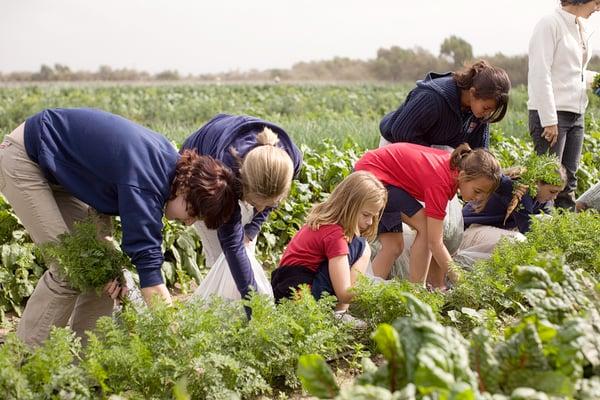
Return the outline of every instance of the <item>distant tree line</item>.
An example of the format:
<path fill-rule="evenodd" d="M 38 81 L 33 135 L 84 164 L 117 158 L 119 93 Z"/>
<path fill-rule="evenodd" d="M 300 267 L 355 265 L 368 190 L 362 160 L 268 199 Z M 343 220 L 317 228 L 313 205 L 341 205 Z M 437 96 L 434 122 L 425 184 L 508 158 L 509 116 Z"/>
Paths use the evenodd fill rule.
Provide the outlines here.
<path fill-rule="evenodd" d="M 277 69 L 238 71 L 214 74 L 190 75 L 181 75 L 175 70 L 168 70 L 155 74 L 128 68 L 114 69 L 108 66 L 100 66 L 97 71 L 73 71 L 67 66 L 58 63 L 53 66 L 42 65 L 38 72 L 22 72 L 0 73 L 0 81 L 36 82 L 49 81 L 176 81 L 180 80 L 215 81 L 370 81 L 397 82 L 412 82 L 423 77 L 426 72 L 433 71 L 441 72 L 455 70 L 475 59 L 485 59 L 494 65 L 501 67 L 507 71 L 513 85 L 527 84 L 527 55 L 508 56 L 501 53 L 474 56 L 472 46 L 465 40 L 456 36 L 450 36 L 444 40 L 440 47 L 439 55 L 435 55 L 429 51 L 419 47 L 407 49 L 396 46 L 378 49 L 375 59 L 362 60 L 338 57 L 328 60 L 295 63 L 290 69 Z M 594 55 L 588 69 L 600 71 L 600 57 Z"/>

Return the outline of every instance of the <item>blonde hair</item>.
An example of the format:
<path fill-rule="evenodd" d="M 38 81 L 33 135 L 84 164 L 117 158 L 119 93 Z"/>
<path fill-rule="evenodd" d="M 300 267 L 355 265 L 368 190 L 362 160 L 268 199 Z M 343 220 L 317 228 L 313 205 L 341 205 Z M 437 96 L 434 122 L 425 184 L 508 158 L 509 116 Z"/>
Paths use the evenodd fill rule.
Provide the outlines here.
<path fill-rule="evenodd" d="M 277 147 L 279 140 L 277 135 L 270 129 L 266 127 L 257 136 L 257 141 L 259 145 L 247 153 L 241 163 L 240 172 L 240 179 L 242 186 L 244 200 L 255 199 L 274 199 L 278 197 L 285 197 L 289 193 L 294 172 L 294 166 L 291 158 L 287 152 L 281 148 Z"/>
<path fill-rule="evenodd" d="M 343 227 L 346 238 L 350 240 L 356 235 L 360 235 L 372 241 L 376 236 L 379 221 L 387 200 L 387 191 L 381 182 L 372 174 L 366 171 L 358 171 L 350 174 L 337 186 L 325 201 L 314 206 L 308 216 L 306 222 L 309 227 L 314 230 L 325 224 L 338 224 Z M 368 228 L 363 232 L 359 232 L 358 221 L 360 212 L 368 205 L 373 205 L 379 209 L 378 213 Z"/>

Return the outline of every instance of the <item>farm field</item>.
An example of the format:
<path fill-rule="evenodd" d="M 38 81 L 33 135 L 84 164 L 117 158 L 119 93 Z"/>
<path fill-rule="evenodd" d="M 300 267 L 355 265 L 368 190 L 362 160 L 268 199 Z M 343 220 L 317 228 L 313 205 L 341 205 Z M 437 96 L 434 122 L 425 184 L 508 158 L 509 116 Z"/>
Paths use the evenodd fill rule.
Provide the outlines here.
<path fill-rule="evenodd" d="M 313 147 L 328 137 L 336 143 L 343 143 L 348 136 L 361 147 L 375 147 L 378 143 L 378 124 L 384 114 L 393 110 L 401 103 L 412 86 L 407 84 L 357 84 L 335 85 L 320 84 L 308 85 L 250 85 L 166 84 L 155 86 L 141 85 L 87 85 L 66 83 L 55 85 L 40 85 L 0 86 L 0 135 L 7 134 L 27 117 L 44 108 L 53 107 L 95 107 L 119 114 L 143 124 L 165 135 L 176 142 L 180 142 L 216 114 L 221 112 L 253 115 L 276 122 L 286 128 L 296 142 Z M 503 121 L 495 125 L 504 135 L 523 137 L 527 134 L 526 88 L 519 86 L 511 91 L 510 109 Z M 600 119 L 600 102 L 593 97 L 587 113 Z"/>
<path fill-rule="evenodd" d="M 309 294 L 277 306 L 257 295 L 244 303 L 252 308 L 253 319 L 248 323 L 240 305 L 217 301 L 210 303 L 182 303 L 149 311 L 128 305 L 114 318 L 102 318 L 84 350 L 68 329 L 56 329 L 45 345 L 33 351 L 25 347 L 11 332 L 25 302 L 45 268 L 44 260 L 5 202 L 0 202 L 0 321 L 6 334 L 0 347 L 0 391 L 6 399 L 50 398 L 179 399 L 287 398 L 300 396 L 302 387 L 320 398 L 372 399 L 599 399 L 600 389 L 600 215 L 594 212 L 554 214 L 552 218 L 535 222 L 526 242 L 501 244 L 490 260 L 476 264 L 448 294 L 433 292 L 399 280 L 384 285 L 362 280 L 352 312 L 369 325 L 364 331 L 336 320 L 331 312 L 332 298 L 315 302 Z M 277 123 L 287 130 L 304 151 L 304 167 L 289 197 L 265 224 L 258 242 L 258 256 L 268 271 L 276 265 L 283 249 L 314 202 L 321 201 L 346 174 L 365 149 L 377 147 L 379 119 L 400 104 L 411 85 L 267 85 L 53 86 L 0 87 L 0 135 L 7 134 L 29 115 L 48 107 L 96 107 L 125 116 L 162 133 L 177 144 L 218 112 L 251 114 Z M 187 296 L 205 273 L 199 240 L 193 229 L 169 222 L 164 229 L 164 278 L 172 290 Z M 526 89 L 520 86 L 511 92 L 511 107 L 504 121 L 493 125 L 492 150 L 506 167 L 526 158 L 531 149 L 527 131 Z M 579 178 L 579 194 L 600 179 L 600 101 L 592 94 L 586 120 L 587 133 Z M 331 368 L 347 380 L 341 391 Z"/>

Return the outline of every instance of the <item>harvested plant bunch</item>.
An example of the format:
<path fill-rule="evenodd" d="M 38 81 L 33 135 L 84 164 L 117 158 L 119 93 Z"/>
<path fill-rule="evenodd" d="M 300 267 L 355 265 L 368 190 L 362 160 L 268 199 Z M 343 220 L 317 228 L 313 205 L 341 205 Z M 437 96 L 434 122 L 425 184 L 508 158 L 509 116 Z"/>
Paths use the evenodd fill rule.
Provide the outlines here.
<path fill-rule="evenodd" d="M 100 291 L 106 283 L 115 278 L 123 279 L 121 271 L 123 267 L 131 266 L 129 259 L 112 243 L 98 237 L 96 223 L 94 217 L 84 221 L 76 222 L 72 232 L 60 235 L 58 242 L 44 244 L 42 248 L 44 255 L 57 262 L 60 273 L 65 276 L 73 288 L 83 291 L 94 289 Z"/>
<path fill-rule="evenodd" d="M 516 208 L 524 193 L 528 192 L 533 199 L 537 194 L 537 184 L 540 182 L 556 186 L 563 186 L 560 170 L 561 166 L 560 161 L 553 155 L 546 154 L 538 155 L 532 152 L 522 163 L 523 167 L 518 177 L 513 189 L 513 196 L 507 208 L 504 223 Z"/>

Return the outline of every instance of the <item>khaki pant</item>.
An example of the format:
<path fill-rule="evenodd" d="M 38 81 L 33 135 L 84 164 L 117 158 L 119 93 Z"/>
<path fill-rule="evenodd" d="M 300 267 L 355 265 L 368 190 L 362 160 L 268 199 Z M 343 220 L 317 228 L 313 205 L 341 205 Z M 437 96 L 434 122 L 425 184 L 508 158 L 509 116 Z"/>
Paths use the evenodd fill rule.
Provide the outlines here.
<path fill-rule="evenodd" d="M 49 183 L 36 163 L 29 159 L 24 148 L 24 123 L 4 139 L 0 147 L 0 190 L 35 243 L 40 244 L 57 240 L 58 236 L 72 229 L 74 222 L 86 218 L 90 211 L 90 207 L 74 197 L 60 186 Z M 56 265 L 51 264 L 38 283 L 26 306 L 17 329 L 17 336 L 30 345 L 39 345 L 47 338 L 52 326 L 65 327 L 68 323 L 85 344 L 84 331 L 92 329 L 100 316 L 111 314 L 115 302 L 106 295 L 97 295 L 95 291 L 82 293 L 72 288 L 69 284 L 58 272 Z"/>
<path fill-rule="evenodd" d="M 471 224 L 464 232 L 462 241 L 458 250 L 453 256 L 454 261 L 460 265 L 468 269 L 477 261 L 489 258 L 501 239 L 507 238 L 516 242 L 526 240 L 526 237 L 518 231 L 502 229 L 492 226 L 476 224 Z"/>

